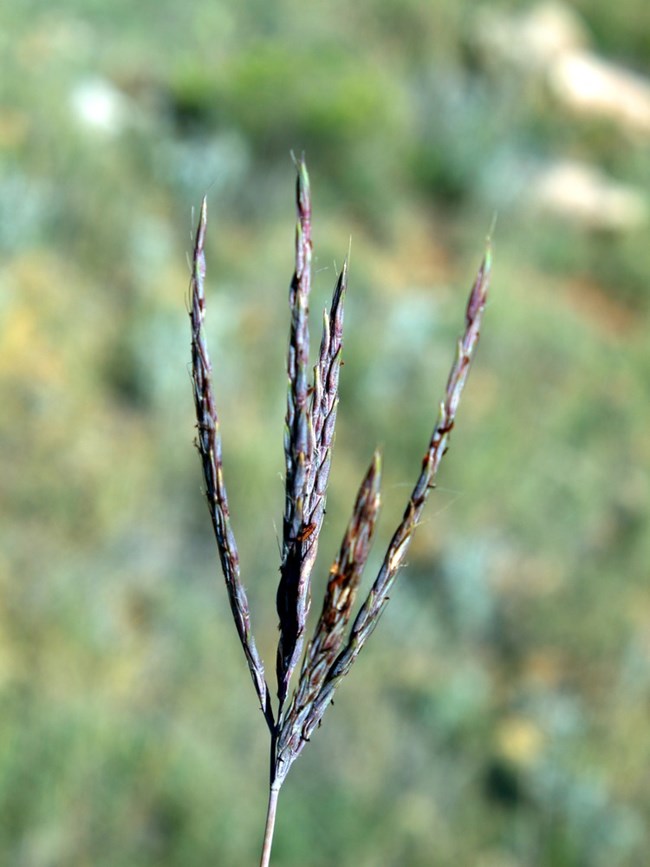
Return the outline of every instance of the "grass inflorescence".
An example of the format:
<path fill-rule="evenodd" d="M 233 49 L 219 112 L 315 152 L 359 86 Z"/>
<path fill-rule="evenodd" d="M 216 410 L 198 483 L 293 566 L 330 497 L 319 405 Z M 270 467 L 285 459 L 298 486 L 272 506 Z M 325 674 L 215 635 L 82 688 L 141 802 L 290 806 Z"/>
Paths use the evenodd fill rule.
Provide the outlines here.
<path fill-rule="evenodd" d="M 349 268 L 346 260 L 337 279 L 329 312 L 325 310 L 319 356 L 309 378 L 309 299 L 311 284 L 311 192 L 305 160 L 297 160 L 295 268 L 289 291 L 290 329 L 287 364 L 288 386 L 284 440 L 285 462 L 285 500 L 277 606 L 280 633 L 276 658 L 277 705 L 274 709 L 263 663 L 252 635 L 248 600 L 240 575 L 238 550 L 230 522 L 229 506 L 223 475 L 221 441 L 205 332 L 205 239 L 207 227 L 207 201 L 202 201 L 192 260 L 190 315 L 192 330 L 192 373 L 197 421 L 197 446 L 202 462 L 208 504 L 233 617 L 264 717 L 270 732 L 270 795 L 260 867 L 269 864 L 279 792 L 288 772 L 322 718 L 341 680 L 345 677 L 378 622 L 407 551 L 448 444 L 462 393 L 478 341 L 490 274 L 491 251 L 489 242 L 467 303 L 464 328 L 422 464 L 402 518 L 389 543 L 381 567 L 348 632 L 351 615 L 373 539 L 380 503 L 381 458 L 376 451 L 360 486 L 343 541 L 331 567 L 322 608 L 311 640 L 304 649 L 310 602 L 310 582 L 323 523 L 337 411 L 343 336 L 343 315 Z M 296 685 L 290 697 L 290 682 L 302 658 Z"/>

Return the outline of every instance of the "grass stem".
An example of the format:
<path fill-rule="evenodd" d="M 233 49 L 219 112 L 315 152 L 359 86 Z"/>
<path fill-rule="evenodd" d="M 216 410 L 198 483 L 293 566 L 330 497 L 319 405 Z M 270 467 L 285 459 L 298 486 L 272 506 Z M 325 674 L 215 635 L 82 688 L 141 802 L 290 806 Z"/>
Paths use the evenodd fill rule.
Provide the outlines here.
<path fill-rule="evenodd" d="M 275 824 L 278 798 L 280 790 L 280 786 L 271 785 L 269 792 L 269 796 L 266 820 L 263 845 L 260 863 L 260 867 L 269 867 Z"/>

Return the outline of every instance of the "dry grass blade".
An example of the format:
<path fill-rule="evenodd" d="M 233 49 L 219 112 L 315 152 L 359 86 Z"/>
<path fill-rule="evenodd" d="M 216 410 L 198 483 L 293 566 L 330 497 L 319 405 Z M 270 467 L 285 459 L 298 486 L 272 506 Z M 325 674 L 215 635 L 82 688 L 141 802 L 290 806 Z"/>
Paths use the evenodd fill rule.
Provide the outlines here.
<path fill-rule="evenodd" d="M 343 644 L 345 632 L 372 542 L 380 503 L 379 491 L 381 468 L 380 454 L 376 452 L 359 490 L 351 517 L 338 555 L 331 569 L 321 614 L 303 662 L 299 683 L 290 708 L 281 724 L 277 753 L 280 773 L 285 774 L 302 749 L 306 740 L 303 727 L 312 703 L 319 695 L 328 672 Z"/>
<path fill-rule="evenodd" d="M 206 494 L 233 617 L 259 699 L 269 727 L 273 730 L 274 721 L 269 692 L 265 679 L 264 668 L 251 631 L 249 606 L 245 590 L 240 580 L 239 555 L 231 527 L 227 495 L 223 477 L 221 441 L 218 418 L 212 384 L 212 376 L 204 330 L 205 304 L 205 262 L 204 247 L 207 224 L 207 202 L 203 199 L 192 258 L 192 272 L 190 286 L 191 300 L 190 313 L 192 336 L 192 375 L 198 434 L 196 444 L 201 458 L 206 488 Z"/>
<path fill-rule="evenodd" d="M 456 357 L 448 379 L 444 399 L 440 406 L 439 415 L 422 464 L 422 469 L 409 499 L 402 519 L 389 545 L 380 571 L 353 625 L 348 643 L 329 670 L 319 696 L 312 702 L 303 726 L 303 736 L 307 739 L 321 719 L 341 679 L 346 675 L 368 637 L 377 625 L 393 583 L 404 558 L 423 509 L 441 460 L 445 453 L 462 392 L 478 341 L 481 323 L 486 301 L 491 263 L 491 250 L 489 242 L 486 253 L 471 291 L 466 310 L 466 325 L 464 333 L 458 344 Z"/>
<path fill-rule="evenodd" d="M 287 368 L 289 380 L 285 434 L 286 481 L 282 555 L 277 601 L 280 631 L 277 658 L 278 695 L 281 709 L 286 697 L 290 679 L 301 653 L 309 605 L 309 573 L 303 569 L 305 528 L 305 499 L 313 448 L 313 435 L 308 405 L 309 393 L 307 373 L 309 358 L 309 334 L 308 321 L 311 280 L 311 202 L 309 180 L 304 158 L 297 162 L 296 198 L 297 216 L 295 251 L 295 270 L 291 283 L 289 296 L 291 315 L 291 322 Z"/>

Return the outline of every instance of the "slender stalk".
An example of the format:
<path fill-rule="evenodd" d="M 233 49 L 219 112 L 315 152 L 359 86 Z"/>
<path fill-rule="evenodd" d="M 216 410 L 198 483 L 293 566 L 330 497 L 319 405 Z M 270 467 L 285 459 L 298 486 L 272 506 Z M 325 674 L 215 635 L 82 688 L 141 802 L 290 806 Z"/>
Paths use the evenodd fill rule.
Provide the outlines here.
<path fill-rule="evenodd" d="M 281 787 L 272 784 L 270 788 L 263 845 L 260 863 L 260 867 L 269 867 L 275 824 L 278 798 Z"/>

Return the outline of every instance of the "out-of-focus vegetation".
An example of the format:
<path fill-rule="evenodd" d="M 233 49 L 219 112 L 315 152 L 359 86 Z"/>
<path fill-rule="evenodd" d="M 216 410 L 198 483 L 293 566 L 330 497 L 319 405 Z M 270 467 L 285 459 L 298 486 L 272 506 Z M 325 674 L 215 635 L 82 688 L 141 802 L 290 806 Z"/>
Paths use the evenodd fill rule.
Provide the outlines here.
<path fill-rule="evenodd" d="M 650 135 L 641 125 L 572 109 L 542 71 L 508 60 L 494 41 L 503 22 L 522 22 L 529 4 L 394 0 L 328 3 L 198 0 L 124 3 L 22 1 L 0 5 L 0 351 L 2 498 L 0 584 L 0 861 L 21 867 L 250 865 L 257 858 L 266 793 L 266 735 L 227 608 L 193 448 L 188 325 L 184 310 L 191 210 L 209 188 L 209 332 L 223 426 L 226 477 L 259 643 L 271 670 L 276 637 L 277 523 L 280 519 L 287 299 L 293 244 L 292 149 L 307 152 L 315 200 L 316 281 L 314 327 L 353 236 L 340 421 L 320 574 L 325 577 L 368 458 L 378 442 L 385 452 L 384 515 L 377 552 L 404 504 L 435 416 L 468 288 L 494 211 L 498 211 L 494 281 L 484 334 L 442 477 L 381 626 L 282 793 L 274 864 L 281 865 L 479 865 L 483 867 L 622 867 L 646 863 L 650 820 L 650 556 L 648 463 L 650 450 L 650 254 L 648 212 Z M 643 75 L 650 45 L 646 0 L 575 2 L 584 49 Z M 583 165 L 624 195 L 577 215 L 539 191 L 556 164 Z"/>

